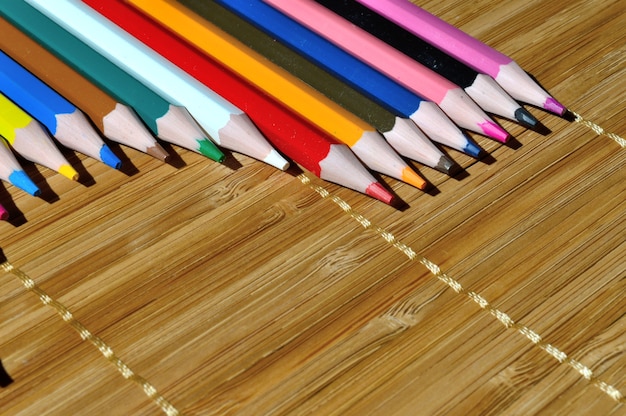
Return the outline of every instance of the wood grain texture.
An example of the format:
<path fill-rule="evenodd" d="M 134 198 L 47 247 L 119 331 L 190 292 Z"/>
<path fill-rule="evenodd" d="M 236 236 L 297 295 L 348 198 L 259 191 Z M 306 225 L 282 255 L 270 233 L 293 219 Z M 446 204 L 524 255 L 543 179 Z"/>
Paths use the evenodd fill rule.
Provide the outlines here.
<path fill-rule="evenodd" d="M 25 167 L 45 193 L 39 200 L 8 187 L 0 188 L 0 202 L 12 212 L 13 223 L 0 222 L 0 246 L 11 263 L 28 274 L 48 294 L 65 305 L 84 326 L 107 343 L 120 358 L 184 414 L 336 414 L 347 415 L 496 414 L 553 415 L 624 414 L 624 406 L 565 363 L 560 363 L 513 328 L 509 329 L 464 294 L 455 292 L 418 262 L 411 261 L 373 231 L 364 229 L 331 201 L 321 197 L 295 177 L 235 153 L 224 166 L 176 147 L 180 160 L 169 166 L 131 149 L 113 147 L 131 166 L 121 173 L 80 155 L 66 154 L 79 168 L 82 183 L 72 183 L 48 170 L 31 165 Z M 531 108 L 551 133 L 543 135 L 499 119 L 521 144 L 517 149 L 473 136 L 495 159 L 487 164 L 450 150 L 449 154 L 467 169 L 468 177 L 453 179 L 431 170 L 420 170 L 440 191 L 432 196 L 389 178 L 383 178 L 410 207 L 402 212 L 348 190 L 310 179 L 348 202 L 354 209 L 433 262 L 462 285 L 590 370 L 600 379 L 626 394 L 626 279 L 625 149 L 583 126 Z M 425 1 L 421 5 L 511 56 L 563 104 L 611 132 L 626 135 L 624 116 L 626 97 L 626 4 L 620 0 L 554 2 L 543 0 L 497 2 Z M 14 382 L 0 391 L 0 414 L 154 415 L 163 413 L 136 384 L 123 378 L 113 365 L 9 273 L 0 272 L 0 360 Z"/>

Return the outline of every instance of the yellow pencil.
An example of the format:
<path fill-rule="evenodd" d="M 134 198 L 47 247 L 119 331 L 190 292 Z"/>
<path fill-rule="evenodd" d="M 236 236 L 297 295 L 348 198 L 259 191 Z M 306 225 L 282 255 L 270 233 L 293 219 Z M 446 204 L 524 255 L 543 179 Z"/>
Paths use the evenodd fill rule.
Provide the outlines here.
<path fill-rule="evenodd" d="M 372 170 L 388 175 L 422 189 L 426 187 L 427 183 L 406 164 L 374 128 L 333 102 L 310 86 L 268 60 L 188 9 L 173 1 L 163 0 L 126 0 L 144 13 L 176 33 L 209 56 L 270 95 L 290 109 L 350 147 L 359 158 Z"/>
<path fill-rule="evenodd" d="M 26 159 L 54 170 L 66 177 L 73 180 L 77 180 L 79 175 L 63 156 L 50 137 L 38 121 L 34 119 L 2 94 L 0 94 L 0 136 L 4 137 L 16 152 Z"/>

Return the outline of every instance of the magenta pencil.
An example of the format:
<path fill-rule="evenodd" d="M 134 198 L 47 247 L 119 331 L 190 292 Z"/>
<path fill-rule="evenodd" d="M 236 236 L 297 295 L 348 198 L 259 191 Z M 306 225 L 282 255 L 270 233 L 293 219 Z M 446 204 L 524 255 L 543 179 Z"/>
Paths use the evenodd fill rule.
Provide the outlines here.
<path fill-rule="evenodd" d="M 9 213 L 0 203 L 0 220 L 7 220 L 9 217 Z"/>
<path fill-rule="evenodd" d="M 486 135 L 502 142 L 508 139 L 508 133 L 498 125 L 458 86 L 379 39 L 317 3 L 309 0 L 264 0 L 266 2 L 313 31 L 324 37 L 349 53 L 421 96 L 436 103 L 458 126 Z"/>
<path fill-rule="evenodd" d="M 501 87 L 517 100 L 543 108 L 560 116 L 566 111 L 565 107 L 552 97 L 542 88 L 511 58 L 507 56 L 425 10 L 406 0 L 356 0 L 400 26 L 478 71 L 491 76 L 499 83 Z"/>

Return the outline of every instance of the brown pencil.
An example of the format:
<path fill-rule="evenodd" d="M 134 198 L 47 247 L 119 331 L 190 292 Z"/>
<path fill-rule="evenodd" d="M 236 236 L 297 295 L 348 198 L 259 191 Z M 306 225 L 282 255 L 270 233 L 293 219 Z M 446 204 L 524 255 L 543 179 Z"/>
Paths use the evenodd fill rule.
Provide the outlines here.
<path fill-rule="evenodd" d="M 159 144 L 139 119 L 133 109 L 117 101 L 20 31 L 4 19 L 0 18 L 0 48 L 36 76 L 87 114 L 104 136 L 114 141 L 136 149 L 164 161 L 168 159 L 169 155 Z"/>

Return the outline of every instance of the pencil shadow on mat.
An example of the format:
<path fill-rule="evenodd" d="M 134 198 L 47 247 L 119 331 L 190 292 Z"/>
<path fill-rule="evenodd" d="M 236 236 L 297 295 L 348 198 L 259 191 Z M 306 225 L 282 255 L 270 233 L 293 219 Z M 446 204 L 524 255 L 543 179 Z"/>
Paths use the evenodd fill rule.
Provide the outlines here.
<path fill-rule="evenodd" d="M 16 206 L 13 200 L 8 192 L 4 186 L 0 186 L 0 202 L 9 213 L 9 219 L 6 221 L 13 226 L 18 227 L 26 223 L 26 219 L 23 212 Z"/>
<path fill-rule="evenodd" d="M 228 151 L 220 146 L 220 150 L 224 153 L 225 157 L 224 161 L 221 164 L 226 167 L 234 171 L 235 171 L 243 167 L 243 165 L 233 156 L 232 152 Z"/>
<path fill-rule="evenodd" d="M 576 117 L 571 111 L 567 110 L 562 117 L 563 117 L 563 119 L 569 122 L 573 122 L 576 121 Z"/>
<path fill-rule="evenodd" d="M 0 359 L 0 387 L 4 388 L 5 387 L 9 386 L 13 381 L 2 365 L 2 361 Z"/>
<path fill-rule="evenodd" d="M 171 166 L 177 169 L 180 169 L 186 166 L 186 164 L 171 144 L 163 141 L 158 141 L 159 145 L 169 154 L 168 159 L 166 163 Z"/>
<path fill-rule="evenodd" d="M 48 203 L 53 203 L 59 200 L 59 196 L 55 193 L 46 181 L 44 177 L 38 169 L 34 163 L 18 158 L 19 162 L 23 169 L 26 173 L 37 186 L 40 189 L 41 193 L 38 197 Z M 68 162 L 73 166 L 75 165 L 68 159 Z"/>
<path fill-rule="evenodd" d="M 121 166 L 119 171 L 129 177 L 134 175 L 138 173 L 139 171 L 135 165 L 131 161 L 122 148 L 118 143 L 107 141 L 106 143 L 113 153 L 119 158 L 121 162 Z"/>

